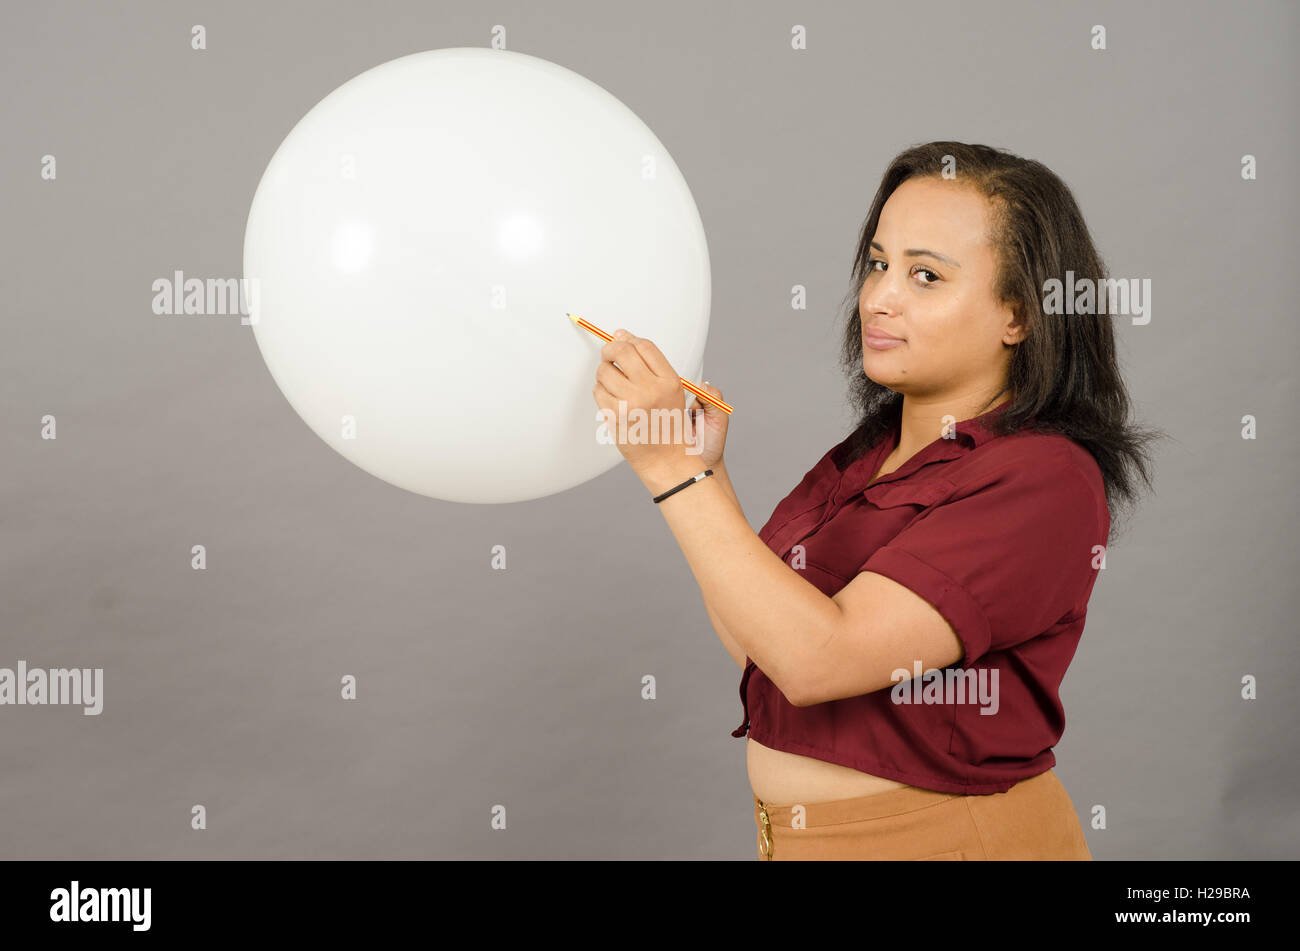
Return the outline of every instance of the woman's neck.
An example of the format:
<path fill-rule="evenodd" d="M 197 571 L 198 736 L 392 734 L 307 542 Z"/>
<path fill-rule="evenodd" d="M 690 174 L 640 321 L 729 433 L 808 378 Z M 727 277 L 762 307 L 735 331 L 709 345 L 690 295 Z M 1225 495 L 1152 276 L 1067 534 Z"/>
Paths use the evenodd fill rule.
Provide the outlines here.
<path fill-rule="evenodd" d="M 982 415 L 1009 401 L 1011 397 L 1008 387 L 991 399 L 983 393 L 965 396 L 945 397 L 934 400 L 922 400 L 904 396 L 901 409 L 899 443 L 893 454 L 898 465 L 944 434 L 945 424 L 951 422 L 958 423 Z"/>

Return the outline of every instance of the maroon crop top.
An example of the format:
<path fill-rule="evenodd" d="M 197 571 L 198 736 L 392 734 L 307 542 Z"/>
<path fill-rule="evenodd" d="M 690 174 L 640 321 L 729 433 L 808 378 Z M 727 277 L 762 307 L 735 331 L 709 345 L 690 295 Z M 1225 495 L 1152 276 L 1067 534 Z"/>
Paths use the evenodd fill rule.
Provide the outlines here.
<path fill-rule="evenodd" d="M 745 720 L 733 733 L 772 748 L 831 762 L 926 789 L 963 794 L 997 793 L 1055 766 L 1053 748 L 1064 732 L 1064 712 L 1057 693 L 1084 629 L 1087 604 L 1103 559 L 1110 521 L 1100 469 L 1090 452 L 1065 436 L 1022 431 L 998 438 L 984 426 L 1006 403 L 983 415 L 956 423 L 954 438 L 938 438 L 895 470 L 867 483 L 898 442 L 898 426 L 842 472 L 835 461 L 848 438 L 831 449 L 776 508 L 759 535 L 763 542 L 829 597 L 865 570 L 884 575 L 918 593 L 948 620 L 964 647 L 964 657 L 941 672 L 859 696 L 802 707 L 794 706 L 748 657 L 739 687 Z M 953 672 L 962 671 L 969 695 L 959 696 Z M 904 687 L 913 703 L 895 702 Z"/>

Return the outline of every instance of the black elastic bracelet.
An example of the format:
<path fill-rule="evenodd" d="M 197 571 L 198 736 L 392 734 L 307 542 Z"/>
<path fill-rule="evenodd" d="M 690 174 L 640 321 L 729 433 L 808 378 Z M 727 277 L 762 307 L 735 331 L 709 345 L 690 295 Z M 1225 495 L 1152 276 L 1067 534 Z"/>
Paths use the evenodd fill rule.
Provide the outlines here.
<path fill-rule="evenodd" d="M 697 482 L 704 478 L 713 474 L 713 470 L 708 469 L 698 474 L 654 498 L 653 502 L 657 504 L 674 493 L 679 491 L 684 488 Z"/>

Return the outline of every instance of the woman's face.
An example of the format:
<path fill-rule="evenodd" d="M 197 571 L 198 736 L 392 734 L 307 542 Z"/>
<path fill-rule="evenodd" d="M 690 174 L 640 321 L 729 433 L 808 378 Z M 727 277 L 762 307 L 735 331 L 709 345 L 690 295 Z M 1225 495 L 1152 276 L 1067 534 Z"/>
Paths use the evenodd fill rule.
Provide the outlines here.
<path fill-rule="evenodd" d="M 939 400 L 972 398 L 996 394 L 1005 384 L 1011 354 L 1010 345 L 1022 338 L 1011 308 L 994 299 L 995 251 L 989 240 L 989 204 L 978 192 L 947 179 L 907 179 L 885 203 L 870 248 L 871 261 L 859 298 L 863 343 L 863 370 L 870 379 L 904 395 Z M 901 342 L 883 343 L 876 333 L 901 338 Z"/>

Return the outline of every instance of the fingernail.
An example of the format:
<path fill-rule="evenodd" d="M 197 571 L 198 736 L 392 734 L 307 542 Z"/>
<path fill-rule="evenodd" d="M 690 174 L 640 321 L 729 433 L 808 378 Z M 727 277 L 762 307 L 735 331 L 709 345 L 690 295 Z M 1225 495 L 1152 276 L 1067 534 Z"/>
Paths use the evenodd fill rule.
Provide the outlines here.
<path fill-rule="evenodd" d="M 615 338 L 621 338 L 627 336 L 627 331 L 623 329 L 617 329 L 614 333 Z"/>

